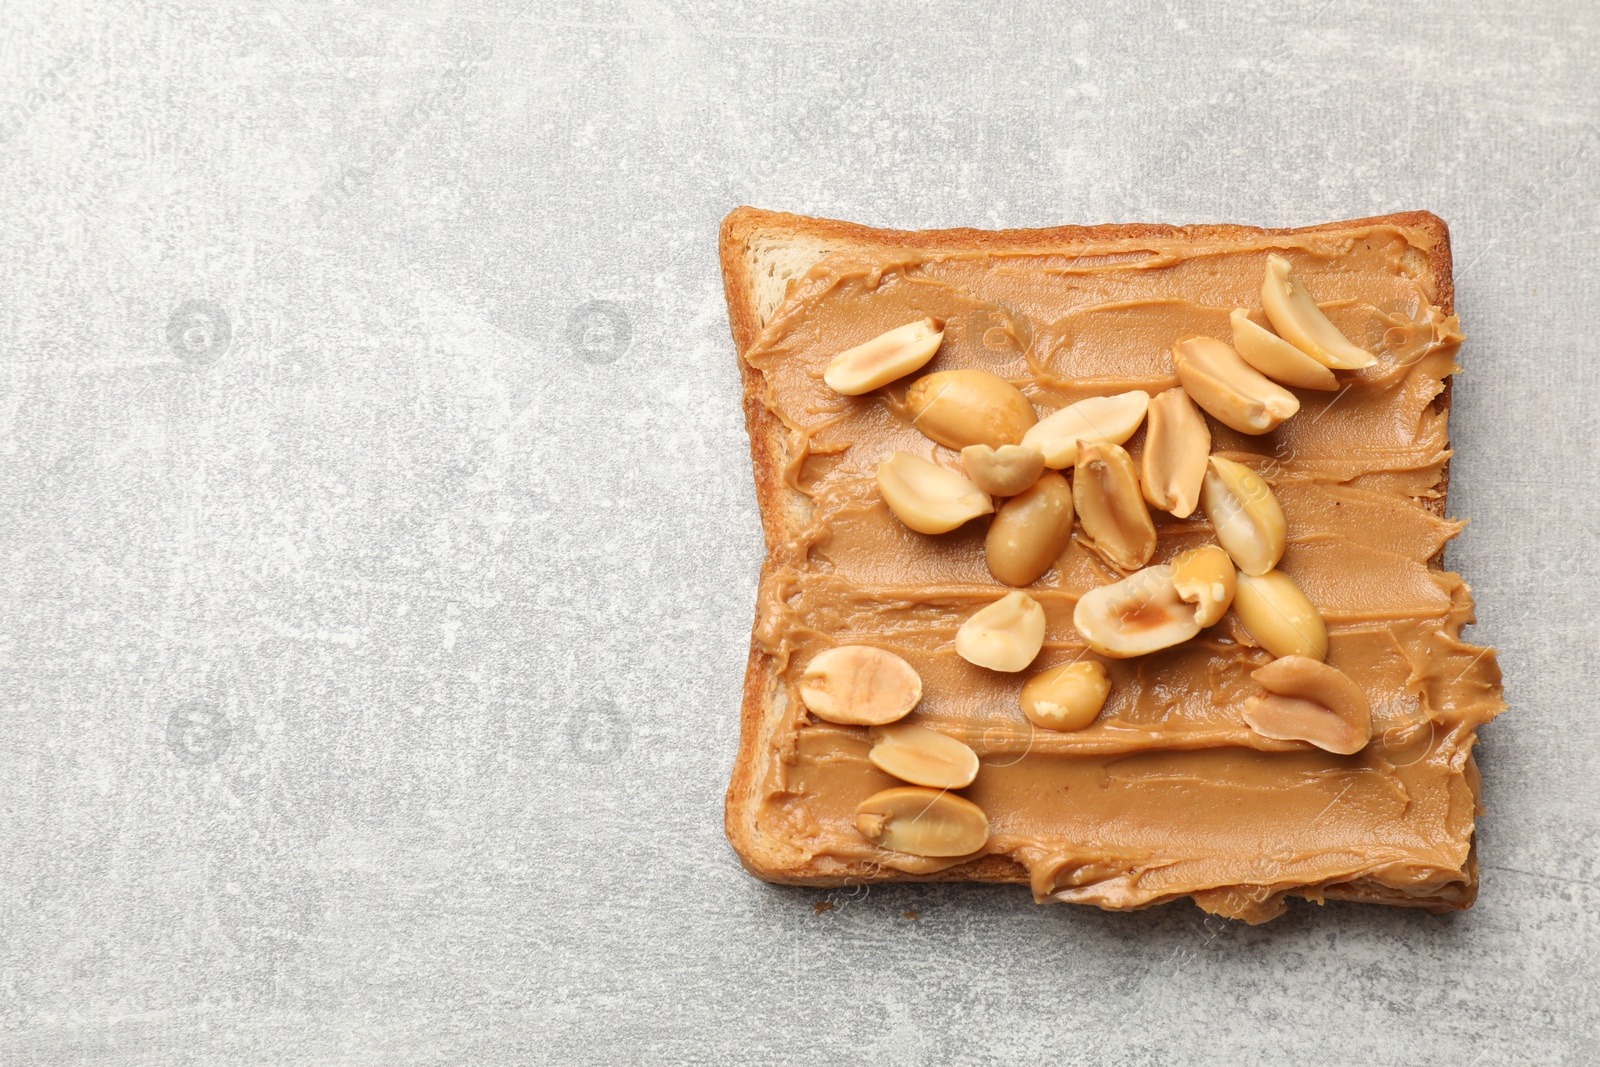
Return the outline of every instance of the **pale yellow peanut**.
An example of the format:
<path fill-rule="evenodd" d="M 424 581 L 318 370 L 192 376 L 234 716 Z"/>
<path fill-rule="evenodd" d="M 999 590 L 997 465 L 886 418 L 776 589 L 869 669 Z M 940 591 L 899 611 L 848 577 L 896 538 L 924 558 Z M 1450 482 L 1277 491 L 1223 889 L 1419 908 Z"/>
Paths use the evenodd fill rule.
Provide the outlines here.
<path fill-rule="evenodd" d="M 826 721 L 850 725 L 880 725 L 900 720 L 915 707 L 922 695 L 922 682 L 915 669 L 901 657 L 879 648 L 863 645 L 844 645 L 821 652 L 809 661 L 798 684 L 801 700 L 810 711 Z"/>
<path fill-rule="evenodd" d="M 1298 655 L 1321 661 L 1327 656 L 1328 638 L 1324 621 L 1299 586 L 1286 574 L 1278 570 L 1271 570 L 1262 576 L 1239 573 L 1232 609 L 1251 638 L 1275 657 Z"/>
<path fill-rule="evenodd" d="M 1057 731 L 1076 731 L 1091 725 L 1099 715 L 1111 690 L 1105 666 L 1096 660 L 1081 660 L 1044 671 L 1029 680 L 1021 691 L 1021 708 L 1027 718 L 1041 728 Z"/>
<path fill-rule="evenodd" d="M 1272 255 L 1268 257 L 1262 291 L 1263 309 L 1278 335 L 1324 366 L 1334 369 L 1358 369 L 1375 364 L 1376 357 L 1353 343 L 1329 321 L 1316 302 L 1291 272 L 1290 264 L 1280 256 Z"/>
<path fill-rule="evenodd" d="M 1327 367 L 1308 356 L 1298 348 L 1251 320 L 1247 309 L 1233 310 L 1230 320 L 1233 330 L 1233 347 L 1246 362 L 1266 376 L 1287 386 L 1332 392 L 1339 388 L 1338 380 Z"/>
<path fill-rule="evenodd" d="M 962 788 L 972 783 L 979 769 L 978 755 L 971 747 L 957 739 L 919 725 L 899 723 L 892 725 L 874 727 L 868 732 L 875 742 L 868 755 L 869 761 L 884 772 L 916 785 L 940 789 Z"/>
<path fill-rule="evenodd" d="M 1151 559 L 1156 546 L 1156 532 L 1130 456 L 1120 445 L 1095 441 L 1080 441 L 1073 480 L 1073 502 L 1079 521 L 1091 547 L 1116 566 L 1125 570 L 1141 567 Z"/>
<path fill-rule="evenodd" d="M 1189 396 L 1207 412 L 1224 424 L 1242 433 L 1256 435 L 1269 432 L 1299 410 L 1299 401 L 1294 395 L 1268 379 L 1245 362 L 1231 346 L 1215 338 L 1195 336 L 1181 340 L 1173 346 L 1172 355 L 1178 379 Z"/>
<path fill-rule="evenodd" d="M 979 851 L 988 841 L 989 825 L 986 815 L 976 804 L 952 793 L 925 787 L 907 786 L 883 790 L 861 802 L 856 809 L 854 824 L 858 832 L 879 846 L 893 851 L 928 857 L 964 856 Z"/>
<path fill-rule="evenodd" d="M 896 452 L 882 460 L 876 469 L 876 480 L 885 502 L 898 519 L 910 529 L 927 535 L 947 532 L 978 516 L 994 512 L 993 501 L 965 476 L 923 458 L 902 452 Z"/>
<path fill-rule="evenodd" d="M 1119 658 L 1139 656 L 1178 644 L 1200 633 L 1194 605 L 1185 602 L 1175 588 L 1171 566 L 1161 565 L 1143 569 L 1116 583 L 1092 589 L 1081 597 L 1074 610 L 1074 625 L 1089 647 L 1103 655 Z"/>
<path fill-rule="evenodd" d="M 919 370 L 931 360 L 942 342 L 943 324 L 940 320 L 930 317 L 890 330 L 862 344 L 840 353 L 831 360 L 824 373 L 824 382 L 835 391 L 846 396 L 862 395 Z"/>
<path fill-rule="evenodd" d="M 1037 418 L 1031 403 L 1017 388 L 1003 378 L 982 369 L 958 369 L 930 374 L 913 382 L 907 392 L 906 403 L 913 417 L 913 425 L 935 442 L 957 450 L 976 444 L 986 444 L 995 449 L 1003 445 L 1021 443 L 1026 432 L 1035 425 Z"/>
<path fill-rule="evenodd" d="M 1030 488 L 1002 503 L 990 525 L 985 542 L 986 563 L 991 574 L 1005 584 L 1018 587 L 1030 584 L 1048 571 L 1070 543 L 1074 519 L 1073 492 L 1066 479 L 1053 470 L 1040 476 Z"/>
<path fill-rule="evenodd" d="M 1045 468 L 1043 456 L 1037 449 L 1026 445 L 1003 445 L 998 448 L 980 444 L 964 447 L 961 452 L 962 465 L 968 476 L 980 489 L 995 496 L 1008 497 L 1022 493 L 1036 482 Z"/>
<path fill-rule="evenodd" d="M 1192 514 L 1198 502 L 1211 441 L 1210 431 L 1202 415 L 1182 387 L 1158 393 L 1149 403 L 1146 435 L 1140 470 L 1142 491 L 1149 504 L 1182 519 Z"/>
<path fill-rule="evenodd" d="M 1212 625 L 1221 619 L 1233 601 L 1236 589 L 1235 567 L 1226 552 L 1216 545 L 1204 545 L 1176 556 L 1170 564 L 1174 586 L 1180 598 L 1193 606 L 1195 620 L 1201 628 Z"/>
<path fill-rule="evenodd" d="M 1250 727 L 1267 738 L 1305 741 L 1330 752 L 1349 755 L 1361 750 L 1371 738 L 1371 707 L 1365 693 L 1344 673 L 1314 658 L 1289 654 L 1253 672 L 1252 677 L 1268 691 L 1268 696 L 1251 698 L 1242 715 Z"/>
<path fill-rule="evenodd" d="M 1039 604 L 1024 593 L 1012 592 L 974 613 L 958 629 L 954 645 L 958 654 L 975 665 L 1000 672 L 1013 673 L 1023 670 L 1034 660 L 1042 647 L 1046 623 L 1045 614 Z"/>
<path fill-rule="evenodd" d="M 1056 470 L 1073 467 L 1077 460 L 1079 440 L 1089 440 L 1123 444 L 1134 434 L 1145 418 L 1150 396 L 1140 389 L 1123 393 L 1105 397 L 1092 397 L 1072 404 L 1046 417 L 1026 433 L 1022 443 L 1040 449 L 1047 466 Z"/>
<path fill-rule="evenodd" d="M 1277 565 L 1286 547 L 1287 525 L 1281 507 L 1265 480 L 1246 465 L 1213 454 L 1203 481 L 1201 506 L 1219 542 L 1242 572 L 1253 575 L 1265 574 Z"/>

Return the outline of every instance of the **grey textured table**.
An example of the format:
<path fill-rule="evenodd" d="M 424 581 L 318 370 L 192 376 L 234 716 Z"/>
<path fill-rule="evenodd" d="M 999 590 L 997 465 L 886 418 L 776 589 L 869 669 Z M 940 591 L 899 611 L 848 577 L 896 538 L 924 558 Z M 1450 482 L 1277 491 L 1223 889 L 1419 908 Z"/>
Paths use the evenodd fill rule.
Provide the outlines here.
<path fill-rule="evenodd" d="M 517 0 L 9 3 L 0 12 L 0 304 L 5 376 L 0 398 L 0 1061 L 11 1064 L 839 1062 L 1499 1064 L 1600 1062 L 1596 623 L 1597 181 L 1600 13 L 1593 4 L 1199 4 L 932 6 L 785 3 L 756 13 L 680 0 L 557 7 Z M 1449 552 L 1480 598 L 1476 638 L 1499 647 L 1512 709 L 1483 733 L 1482 897 L 1472 911 L 1446 918 L 1351 906 L 1303 907 L 1260 929 L 1209 918 L 1187 904 L 1128 915 L 1032 904 L 1023 888 L 919 886 L 831 892 L 764 886 L 742 873 L 720 831 L 761 543 L 715 249 L 718 220 L 740 202 L 894 226 L 1017 226 L 1138 220 L 1304 224 L 1425 206 L 1453 224 L 1466 373 L 1455 384 L 1452 513 L 1475 520 Z"/>

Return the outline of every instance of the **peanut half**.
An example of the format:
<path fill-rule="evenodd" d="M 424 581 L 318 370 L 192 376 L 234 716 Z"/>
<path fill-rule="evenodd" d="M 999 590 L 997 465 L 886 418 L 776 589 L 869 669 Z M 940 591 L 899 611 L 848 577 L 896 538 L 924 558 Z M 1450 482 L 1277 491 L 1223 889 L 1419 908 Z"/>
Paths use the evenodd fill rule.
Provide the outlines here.
<path fill-rule="evenodd" d="M 1280 505 L 1264 479 L 1243 464 L 1213 454 L 1203 481 L 1201 504 L 1219 542 L 1242 572 L 1252 575 L 1262 575 L 1276 567 L 1286 547 L 1286 521 Z"/>
<path fill-rule="evenodd" d="M 955 649 L 960 656 L 975 665 L 1000 672 L 1013 673 L 1023 670 L 1034 660 L 1042 647 L 1046 622 L 1045 614 L 1039 604 L 1026 594 L 1014 591 L 976 612 L 961 625 L 956 634 Z"/>
<path fill-rule="evenodd" d="M 1325 622 L 1299 586 L 1286 574 L 1278 569 L 1259 576 L 1239 573 L 1232 608 L 1246 631 L 1265 650 L 1277 657 L 1297 655 L 1321 661 L 1327 655 L 1328 639 Z"/>
<path fill-rule="evenodd" d="M 1141 485 L 1144 497 L 1151 505 L 1182 519 L 1192 514 L 1198 502 L 1212 437 L 1204 418 L 1183 388 L 1173 388 L 1159 394 L 1149 402 L 1145 445 L 1141 460 Z"/>
<path fill-rule="evenodd" d="M 1077 460 L 1079 440 L 1089 440 L 1122 444 L 1132 436 L 1144 419 L 1149 401 L 1149 395 L 1140 389 L 1112 396 L 1087 398 L 1049 415 L 1026 433 L 1022 443 L 1038 448 L 1044 456 L 1046 467 L 1062 469 L 1074 466 Z"/>
<path fill-rule="evenodd" d="M 1233 333 L 1233 347 L 1246 362 L 1266 376 L 1285 385 L 1315 390 L 1330 391 L 1339 389 L 1339 382 L 1329 369 L 1286 341 L 1251 320 L 1246 309 L 1233 310 L 1230 317 Z"/>
<path fill-rule="evenodd" d="M 1215 545 L 1204 545 L 1178 555 L 1171 562 L 1173 584 L 1180 598 L 1185 602 L 1193 605 L 1196 623 L 1202 628 L 1213 625 L 1221 619 L 1234 599 L 1236 588 L 1235 568 L 1227 553 Z"/>
<path fill-rule="evenodd" d="M 1040 476 L 1029 489 L 1003 502 L 991 523 L 985 541 L 985 558 L 991 574 L 1005 584 L 1018 587 L 1030 584 L 1048 571 L 1070 543 L 1074 519 L 1073 490 L 1059 473 L 1051 471 Z"/>
<path fill-rule="evenodd" d="M 1103 655 L 1119 658 L 1139 656 L 1178 644 L 1197 635 L 1202 628 L 1196 618 L 1195 606 L 1184 601 L 1176 588 L 1171 566 L 1161 565 L 1143 569 L 1116 583 L 1092 589 L 1081 597 L 1074 610 L 1074 625 L 1089 647 Z"/>
<path fill-rule="evenodd" d="M 1097 718 L 1109 695 L 1110 685 L 1104 665 L 1095 660 L 1081 660 L 1044 671 L 1029 680 L 1021 691 L 1021 708 L 1027 718 L 1041 728 L 1057 731 L 1076 731 L 1091 725 Z"/>
<path fill-rule="evenodd" d="M 1020 443 L 1037 418 L 1031 403 L 1013 384 L 988 371 L 977 368 L 935 372 L 916 380 L 907 391 L 906 401 L 916 428 L 935 442 L 957 450 L 976 444 L 986 444 L 992 447 Z"/>
<path fill-rule="evenodd" d="M 970 785 L 980 768 L 977 753 L 962 741 L 922 726 L 901 723 L 871 728 L 869 734 L 875 742 L 868 755 L 869 761 L 884 772 L 913 784 L 938 789 L 955 789 Z"/>
<path fill-rule="evenodd" d="M 920 700 L 922 689 L 921 677 L 904 659 L 887 651 L 866 645 L 846 645 L 827 650 L 810 659 L 798 683 L 801 700 L 810 711 L 826 721 L 849 725 L 881 725 L 897 721 L 909 713 Z"/>
<path fill-rule="evenodd" d="M 1268 696 L 1251 698 L 1242 713 L 1247 724 L 1259 734 L 1272 739 L 1305 741 L 1332 753 L 1348 755 L 1360 751 L 1371 738 L 1371 708 L 1365 693 L 1346 675 L 1325 663 L 1303 656 L 1289 654 L 1253 672 L 1252 677 L 1268 691 Z"/>
<path fill-rule="evenodd" d="M 1358 369 L 1373 365 L 1377 357 L 1354 344 L 1334 326 L 1298 280 L 1292 275 L 1289 263 L 1279 255 L 1269 255 L 1262 290 L 1263 308 L 1268 319 L 1279 335 L 1316 361 L 1331 369 Z"/>
<path fill-rule="evenodd" d="M 1156 531 L 1140 490 L 1139 481 L 1130 456 L 1119 444 L 1080 440 L 1073 482 L 1073 500 L 1083 531 L 1090 540 L 1091 547 L 1117 567 L 1128 571 L 1140 567 L 1149 561 L 1156 547 Z"/>
<path fill-rule="evenodd" d="M 1043 455 L 1035 448 L 1025 445 L 1003 445 L 998 448 L 983 444 L 966 446 L 961 452 L 962 465 L 968 476 L 982 490 L 995 496 L 1008 497 L 1022 493 L 1036 482 L 1045 468 Z"/>
<path fill-rule="evenodd" d="M 1194 401 L 1219 421 L 1242 433 L 1255 435 L 1269 432 L 1299 410 L 1299 401 L 1294 395 L 1261 374 L 1244 361 L 1232 347 L 1214 337 L 1193 336 L 1179 341 L 1172 349 L 1172 356 L 1179 381 Z"/>
<path fill-rule="evenodd" d="M 945 533 L 980 515 L 992 513 L 994 509 L 991 499 L 966 477 L 923 458 L 896 451 L 877 466 L 876 479 L 885 502 L 898 519 L 912 530 L 926 534 Z"/>
<path fill-rule="evenodd" d="M 908 786 L 884 790 L 859 803 L 854 816 L 857 831 L 879 846 L 893 851 L 928 857 L 964 856 L 978 851 L 988 842 L 989 822 L 981 808 L 962 797 L 936 789 Z"/>
<path fill-rule="evenodd" d="M 943 324 L 940 320 L 930 317 L 890 330 L 862 344 L 840 353 L 831 360 L 824 373 L 824 382 L 835 391 L 846 396 L 862 395 L 920 369 L 931 360 L 942 342 Z"/>

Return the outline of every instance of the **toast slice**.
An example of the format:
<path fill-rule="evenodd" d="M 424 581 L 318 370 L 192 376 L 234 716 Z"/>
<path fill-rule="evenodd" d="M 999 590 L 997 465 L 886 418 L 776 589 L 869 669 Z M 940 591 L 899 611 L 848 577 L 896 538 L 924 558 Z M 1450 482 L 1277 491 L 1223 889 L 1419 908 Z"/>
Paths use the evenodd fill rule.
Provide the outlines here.
<path fill-rule="evenodd" d="M 1474 696 L 1473 711 L 1454 715 L 1442 706 L 1455 698 L 1414 679 L 1396 689 L 1417 689 L 1428 727 L 1429 758 L 1446 753 L 1456 761 L 1435 803 L 1449 809 L 1456 830 L 1452 860 L 1422 863 L 1391 842 L 1387 853 L 1345 861 L 1339 873 L 1311 881 L 1289 870 L 1255 870 L 1241 858 L 1239 879 L 1216 885 L 1163 880 L 1160 850 L 1107 872 L 1082 859 L 1069 839 L 1057 843 L 1075 858 L 1044 861 L 1024 848 L 994 851 L 950 865 L 880 862 L 877 858 L 836 854 L 790 820 L 770 818 L 773 797 L 805 792 L 783 779 L 805 743 L 804 714 L 784 677 L 794 649 L 786 639 L 782 584 L 795 575 L 815 571 L 816 507 L 797 474 L 807 460 L 806 447 L 782 415 L 783 386 L 773 372 L 785 349 L 771 338 L 804 314 L 802 289 L 817 289 L 833 264 L 879 261 L 910 272 L 935 270 L 945 261 L 1045 264 L 1070 271 L 1084 261 L 1118 267 L 1117 257 L 1204 247 L 1218 256 L 1258 251 L 1275 240 L 1312 241 L 1329 255 L 1375 231 L 1399 235 L 1396 270 L 1415 280 L 1433 310 L 1455 322 L 1449 236 L 1444 221 L 1424 211 L 1289 230 L 1223 225 L 1119 225 L 995 231 L 969 229 L 896 231 L 740 207 L 723 220 L 720 251 L 733 337 L 740 356 L 746 418 L 768 556 L 744 688 L 740 745 L 727 796 L 725 831 L 744 865 L 755 876 L 775 882 L 826 886 L 863 881 L 977 881 L 1032 884 L 1036 899 L 1086 902 L 1113 909 L 1142 907 L 1189 895 L 1206 910 L 1258 922 L 1281 913 L 1285 896 L 1352 900 L 1446 911 L 1470 906 L 1478 883 L 1469 822 L 1477 810 L 1478 782 L 1471 751 L 1476 727 L 1501 709 L 1498 671 L 1491 652 L 1459 643 L 1460 625 L 1471 620 L 1471 603 L 1463 582 L 1440 571 L 1445 531 L 1420 565 L 1432 571 L 1451 608 L 1436 638 L 1463 673 L 1452 685 L 1465 685 Z M 1448 450 L 1428 472 L 1431 484 L 1409 486 L 1398 499 L 1444 522 Z M 1437 375 L 1435 395 L 1425 398 L 1442 432 L 1449 408 L 1449 372 Z M 1408 865 L 1428 867 L 1428 877 L 1395 873 Z M 761 367 L 746 357 L 762 347 Z"/>

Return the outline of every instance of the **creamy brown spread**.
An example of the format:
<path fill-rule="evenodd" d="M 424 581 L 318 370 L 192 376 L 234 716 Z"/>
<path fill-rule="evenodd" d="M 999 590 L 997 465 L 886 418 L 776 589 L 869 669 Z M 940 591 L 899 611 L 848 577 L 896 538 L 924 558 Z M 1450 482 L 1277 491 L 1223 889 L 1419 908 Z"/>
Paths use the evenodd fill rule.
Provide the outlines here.
<path fill-rule="evenodd" d="M 801 494 L 798 536 L 776 547 L 759 595 L 756 644 L 776 661 L 781 687 L 757 822 L 817 865 L 865 864 L 924 874 L 963 860 L 928 860 L 880 850 L 851 825 L 857 803 L 897 782 L 868 763 L 866 730 L 814 720 L 795 693 L 800 673 L 813 655 L 840 644 L 871 644 L 903 656 L 922 675 L 925 695 L 910 720 L 964 739 L 982 758 L 977 781 L 961 793 L 986 811 L 993 832 L 984 852 L 1008 856 L 1028 869 L 1035 896 L 1128 909 L 1189 895 L 1208 910 L 1258 921 L 1280 913 L 1285 893 L 1447 901 L 1471 898 L 1470 846 L 1477 803 L 1474 732 L 1503 707 L 1494 653 L 1459 640 L 1474 607 L 1463 579 L 1436 567 L 1443 546 L 1462 526 L 1436 514 L 1449 453 L 1444 389 L 1462 336 L 1424 280 L 1428 235 L 1388 225 L 1360 231 L 1220 241 L 1137 238 L 1104 244 L 1081 256 L 903 252 L 829 257 L 796 282 L 746 358 L 766 379 L 762 401 L 790 432 L 787 483 Z M 1373 742 L 1347 757 L 1255 735 L 1240 717 L 1245 700 L 1262 690 L 1248 675 L 1270 660 L 1229 615 L 1187 644 L 1136 659 L 1106 660 L 1113 691 L 1097 723 L 1078 732 L 1035 729 L 1019 710 L 1019 689 L 1032 674 L 1087 654 L 1070 620 L 1079 595 L 1123 577 L 1075 539 L 1054 568 L 1027 589 L 1049 617 L 1044 650 L 1029 670 L 1011 676 L 972 666 L 953 651 L 961 621 L 1007 592 L 984 566 L 985 518 L 938 537 L 910 532 L 885 507 L 874 481 L 875 464 L 892 449 L 959 464 L 912 426 L 903 399 L 912 377 L 861 398 L 838 397 L 821 380 L 832 356 L 879 333 L 929 314 L 947 323 L 942 350 L 923 372 L 981 366 L 1014 382 L 1044 415 L 1089 396 L 1173 388 L 1172 343 L 1194 333 L 1229 339 L 1231 309 L 1257 308 L 1268 251 L 1282 253 L 1337 326 L 1380 356 L 1377 366 L 1343 375 L 1341 393 L 1298 391 L 1302 411 L 1269 435 L 1243 436 L 1210 419 L 1214 452 L 1253 466 L 1272 486 L 1287 518 L 1290 542 L 1281 564 L 1322 612 L 1330 633 L 1329 662 L 1357 682 L 1373 702 Z M 1157 563 L 1212 539 L 1207 522 L 1158 514 Z M 1137 459 L 1144 431 L 1126 444 Z"/>

